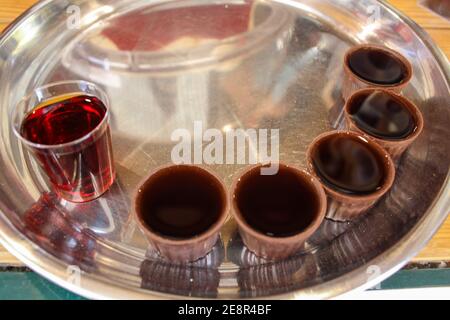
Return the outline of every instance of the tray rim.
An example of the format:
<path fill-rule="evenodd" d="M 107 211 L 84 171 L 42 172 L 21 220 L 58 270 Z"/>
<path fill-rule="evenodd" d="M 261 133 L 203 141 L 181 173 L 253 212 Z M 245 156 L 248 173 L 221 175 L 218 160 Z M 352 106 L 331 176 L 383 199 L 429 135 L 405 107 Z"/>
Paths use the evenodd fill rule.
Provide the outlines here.
<path fill-rule="evenodd" d="M 430 206 L 426 215 L 393 246 L 365 264 L 341 276 L 327 282 L 287 293 L 260 297 L 255 299 L 307 299 L 332 298 L 359 290 L 366 290 L 389 277 L 400 269 L 428 243 L 447 218 L 450 210 L 450 197 L 446 197 L 450 192 L 450 167 L 443 185 L 438 195 Z M 141 289 L 131 289 L 119 284 L 112 284 L 96 276 L 85 274 L 82 278 L 83 286 L 78 286 L 64 280 L 65 273 L 58 266 L 62 262 L 46 253 L 38 257 L 28 249 L 35 246 L 29 239 L 18 233 L 16 228 L 4 217 L 4 213 L 0 209 L 0 242 L 8 251 L 34 271 L 54 283 L 75 293 L 90 299 L 179 299 L 185 297 L 183 296 Z M 375 0 L 378 2 L 410 27 L 434 56 L 447 82 L 447 86 L 450 87 L 450 64 L 448 59 L 426 31 L 410 18 L 385 0 Z M 9 24 L 0 35 L 0 43 L 28 17 L 55 0 L 41 0 L 25 11 Z M 369 265 L 378 265 L 384 272 L 368 281 L 367 276 L 364 272 Z M 396 259 L 399 252 L 409 252 L 402 255 L 401 262 Z M 315 290 L 312 296 L 304 291 Z M 189 297 L 193 299 L 205 300 L 203 298 Z M 357 285 L 349 286 L 349 282 Z"/>

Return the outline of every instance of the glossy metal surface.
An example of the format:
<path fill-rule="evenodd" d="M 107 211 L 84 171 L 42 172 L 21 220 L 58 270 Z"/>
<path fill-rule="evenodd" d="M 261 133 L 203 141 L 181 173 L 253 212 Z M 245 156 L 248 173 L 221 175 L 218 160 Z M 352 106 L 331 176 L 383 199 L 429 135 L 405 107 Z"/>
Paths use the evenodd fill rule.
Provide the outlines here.
<path fill-rule="evenodd" d="M 149 24 L 141 32 L 136 26 L 176 7 L 194 6 L 198 1 L 166 1 L 136 0 L 69 1 L 79 6 L 80 22 L 75 28 L 68 26 L 68 13 L 74 13 L 66 1 L 43 1 L 26 13 L 5 32 L 0 40 L 0 97 L 1 128 L 0 161 L 0 242 L 33 269 L 55 282 L 82 295 L 93 298 L 168 298 L 181 296 L 231 298 L 266 297 L 301 298 L 330 298 L 356 288 L 368 288 L 396 271 L 422 248 L 444 220 L 449 210 L 450 121 L 449 74 L 448 62 L 423 31 L 385 4 L 370 0 L 358 1 L 256 1 L 249 11 L 235 13 L 249 18 L 250 31 L 240 31 L 219 41 L 198 31 L 202 27 L 212 32 L 224 29 L 217 21 L 188 24 L 184 41 L 172 42 L 157 37 Z M 399 165 L 396 181 L 391 192 L 366 215 L 351 223 L 325 221 L 298 256 L 275 263 L 260 260 L 246 250 L 237 234 L 234 221 L 228 221 L 214 250 L 205 258 L 187 266 L 170 265 L 147 250 L 147 242 L 130 217 L 130 195 L 140 180 L 150 169 L 170 162 L 170 152 L 175 143 L 170 140 L 170 133 L 177 128 L 192 128 L 193 120 L 200 120 L 211 128 L 280 128 L 280 160 L 304 167 L 306 147 L 318 134 L 343 124 L 340 90 L 343 54 L 354 43 L 372 42 L 389 46 L 405 55 L 413 64 L 415 77 L 404 93 L 419 106 L 424 115 L 425 127 L 423 134 L 406 153 Z M 111 101 L 111 125 L 118 178 L 111 190 L 98 200 L 84 204 L 67 203 L 50 193 L 45 180 L 13 135 L 7 120 L 14 104 L 34 88 L 50 81 L 80 79 L 94 82 L 105 89 Z M 229 185 L 243 165 L 210 165 Z M 170 18 L 159 20 L 164 27 L 161 32 L 181 32 Z M 214 1 L 219 6 L 242 5 L 243 1 Z M 194 10 L 183 13 L 194 20 L 202 14 Z M 124 28 L 132 33 L 117 33 Z M 141 21 L 135 25 L 129 21 Z"/>

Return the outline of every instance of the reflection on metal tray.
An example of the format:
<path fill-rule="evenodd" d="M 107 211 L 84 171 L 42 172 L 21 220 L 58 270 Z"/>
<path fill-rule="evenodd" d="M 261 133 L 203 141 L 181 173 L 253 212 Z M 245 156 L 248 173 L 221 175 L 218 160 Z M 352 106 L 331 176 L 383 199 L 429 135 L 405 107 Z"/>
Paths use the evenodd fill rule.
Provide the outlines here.
<path fill-rule="evenodd" d="M 397 270 L 423 247 L 446 217 L 449 205 L 450 128 L 449 67 L 447 61 L 425 33 L 382 1 L 281 0 L 277 1 L 219 1 L 206 5 L 200 1 L 105 0 L 71 1 L 77 10 L 68 10 L 67 2 L 47 0 L 41 2 L 18 20 L 0 39 L 0 110 L 2 119 L 0 149 L 0 241 L 35 271 L 78 294 L 93 298 L 168 298 L 177 296 L 235 298 L 267 296 L 291 298 L 335 296 L 359 287 L 369 287 Z M 343 53 L 352 45 L 364 42 L 383 44 L 399 51 L 413 63 L 415 77 L 403 93 L 420 106 L 425 118 L 425 131 L 399 162 L 395 184 L 389 194 L 365 215 L 350 223 L 325 221 L 297 256 L 276 263 L 257 258 L 244 247 L 232 219 L 227 222 L 214 249 L 207 257 L 189 265 L 171 265 L 147 250 L 147 242 L 130 217 L 130 197 L 137 184 L 151 169 L 169 162 L 172 147 L 171 134 L 177 127 L 192 130 L 194 120 L 200 120 L 209 128 L 280 128 L 280 160 L 304 167 L 306 146 L 320 133 L 342 125 L 342 100 L 340 92 Z M 59 199 L 48 188 L 45 178 L 15 139 L 7 120 L 14 105 L 30 90 L 45 83 L 73 79 L 89 80 L 104 88 L 111 101 L 111 125 L 118 178 L 112 188 L 101 198 L 85 204 L 75 204 Z M 244 165 L 210 165 L 228 185 Z M 70 13 L 79 10 L 80 19 Z M 73 275 L 81 270 L 81 279 Z"/>

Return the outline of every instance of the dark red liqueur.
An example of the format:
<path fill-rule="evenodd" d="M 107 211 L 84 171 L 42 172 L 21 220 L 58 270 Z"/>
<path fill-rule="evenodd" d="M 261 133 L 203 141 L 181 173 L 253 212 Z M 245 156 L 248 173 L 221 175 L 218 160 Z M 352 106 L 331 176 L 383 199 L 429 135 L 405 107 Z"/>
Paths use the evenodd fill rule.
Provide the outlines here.
<path fill-rule="evenodd" d="M 55 187 L 55 191 L 61 195 L 72 194 L 78 199 L 88 199 L 110 185 L 114 179 L 114 172 L 112 158 L 112 150 L 109 126 L 101 125 L 107 113 L 106 107 L 101 100 L 95 97 L 86 95 L 78 95 L 74 96 L 62 96 L 51 99 L 46 103 L 39 105 L 26 116 L 21 125 L 21 135 L 29 141 L 44 146 L 34 147 L 34 154 Z"/>
<path fill-rule="evenodd" d="M 70 142 L 80 138 L 88 134 L 98 126 L 106 115 L 106 107 L 98 98 L 85 95 L 81 95 L 72 97 L 52 103 L 39 106 L 27 115 L 22 124 L 21 133 L 23 137 L 32 142 L 45 145 L 56 145 Z"/>
<path fill-rule="evenodd" d="M 318 143 L 312 154 L 312 161 L 316 172 L 327 186 L 339 192 L 352 195 L 364 195 L 372 193 L 378 190 L 382 187 L 385 176 L 385 167 L 380 155 L 376 154 L 368 145 L 356 137 L 344 135 L 334 135 L 326 138 Z"/>
<path fill-rule="evenodd" d="M 306 229 L 314 220 L 319 209 L 319 199 L 312 184 L 307 181 L 294 170 L 286 166 L 280 166 L 278 173 L 274 175 L 261 175 L 259 168 L 250 171 L 242 177 L 237 185 L 235 192 L 236 203 L 245 221 L 254 229 L 268 236 L 275 237 L 288 237 L 300 233 Z"/>
<path fill-rule="evenodd" d="M 378 138 L 390 140 L 399 140 L 404 139 L 413 134 L 416 129 L 416 125 L 414 117 L 405 105 L 400 101 L 386 92 L 380 91 L 363 96 L 358 97 L 353 101 L 349 107 L 349 112 L 352 119 L 359 128 L 369 134 Z"/>
<path fill-rule="evenodd" d="M 399 59 L 387 51 L 375 48 L 362 48 L 352 53 L 348 59 L 348 64 L 351 70 L 362 79 L 376 84 L 385 85 L 394 85 L 402 82 L 407 77 L 407 68 Z"/>
<path fill-rule="evenodd" d="M 226 204 L 226 196 L 219 181 L 204 170 L 194 166 L 175 166 L 163 169 L 151 176 L 142 186 L 139 190 L 135 204 L 137 213 L 150 230 L 166 238 L 182 240 L 198 236 L 208 230 L 219 219 Z"/>

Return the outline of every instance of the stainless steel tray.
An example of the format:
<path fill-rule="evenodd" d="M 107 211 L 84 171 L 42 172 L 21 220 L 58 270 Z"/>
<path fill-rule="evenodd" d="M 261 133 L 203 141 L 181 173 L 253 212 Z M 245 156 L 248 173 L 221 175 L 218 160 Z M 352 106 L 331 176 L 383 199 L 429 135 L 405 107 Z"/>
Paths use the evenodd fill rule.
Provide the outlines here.
<path fill-rule="evenodd" d="M 149 37 L 136 37 L 143 22 L 132 24 L 152 12 L 169 8 L 199 5 L 200 1 L 104 0 L 69 1 L 47 0 L 39 3 L 21 16 L 0 38 L 0 95 L 1 129 L 0 154 L 0 242 L 32 269 L 65 288 L 90 298 L 162 298 L 191 297 L 243 298 L 258 297 L 291 298 L 330 298 L 358 288 L 368 288 L 392 274 L 422 249 L 448 215 L 450 200 L 449 168 L 450 160 L 450 74 L 448 61 L 422 29 L 384 2 L 351 0 L 258 1 L 253 4 L 248 18 L 250 30 L 221 41 L 198 42 L 185 41 L 166 52 L 154 52 L 151 46 L 164 47 L 151 28 Z M 189 126 L 193 120 L 201 120 L 213 128 L 236 127 L 280 128 L 281 160 L 303 167 L 306 147 L 317 134 L 342 125 L 340 87 L 343 54 L 350 45 L 363 42 L 374 42 L 394 48 L 410 59 L 414 67 L 414 79 L 403 93 L 419 105 L 425 117 L 425 131 L 402 158 L 393 190 L 363 217 L 351 223 L 324 222 L 299 255 L 287 260 L 273 263 L 256 258 L 242 246 L 231 218 L 222 231 L 221 240 L 209 256 L 191 265 L 182 266 L 170 265 L 147 252 L 147 243 L 129 215 L 130 196 L 137 183 L 152 168 L 170 162 L 170 134 L 174 128 Z M 13 135 L 7 117 L 19 99 L 35 87 L 46 83 L 72 79 L 89 80 L 103 87 L 112 101 L 112 120 L 113 142 L 118 178 L 112 189 L 99 200 L 77 205 L 58 199 L 48 191 L 45 180 Z M 212 167 L 228 184 L 243 165 L 216 165 Z M 205 21 L 204 29 L 224 30 L 223 20 Z M 210 4 L 216 6 L 242 5 L 244 1 L 220 0 Z M 174 31 L 173 17 L 166 21 L 173 28 L 161 28 L 161 33 Z M 193 20 L 200 18 L 196 11 L 187 11 Z"/>

